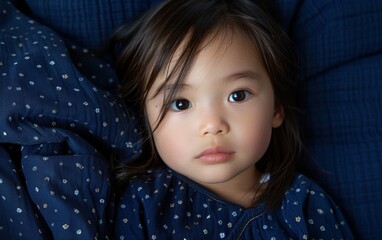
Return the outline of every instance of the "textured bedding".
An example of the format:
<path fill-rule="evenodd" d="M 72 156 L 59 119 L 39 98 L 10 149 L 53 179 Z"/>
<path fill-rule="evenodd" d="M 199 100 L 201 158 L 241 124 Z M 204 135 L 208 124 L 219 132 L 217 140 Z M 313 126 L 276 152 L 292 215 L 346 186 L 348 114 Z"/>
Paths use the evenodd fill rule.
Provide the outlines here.
<path fill-rule="evenodd" d="M 132 157 L 139 151 L 138 136 L 135 131 L 134 118 L 127 114 L 126 107 L 116 96 L 114 89 L 117 83 L 113 71 L 108 63 L 97 57 L 87 49 L 78 45 L 65 43 L 58 34 L 17 10 L 10 2 L 0 1 L 0 8 L 0 152 L 0 239 L 105 239 L 109 233 L 108 225 L 112 219 L 113 195 L 111 191 L 110 163 L 118 159 L 126 159 Z"/>

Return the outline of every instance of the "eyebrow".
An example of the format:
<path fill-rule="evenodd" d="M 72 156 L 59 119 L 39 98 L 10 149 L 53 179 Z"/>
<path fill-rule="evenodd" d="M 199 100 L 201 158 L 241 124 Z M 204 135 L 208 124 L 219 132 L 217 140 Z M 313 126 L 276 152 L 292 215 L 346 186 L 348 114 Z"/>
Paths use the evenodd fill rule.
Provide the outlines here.
<path fill-rule="evenodd" d="M 154 98 L 162 93 L 167 92 L 174 88 L 174 87 L 178 85 L 178 89 L 181 90 L 185 88 L 187 88 L 191 86 L 185 83 L 171 83 L 169 84 L 164 84 L 159 88 L 157 89 L 155 94 L 151 97 Z"/>
<path fill-rule="evenodd" d="M 229 75 L 223 78 L 224 79 L 228 81 L 234 81 L 236 80 L 245 78 L 251 80 L 258 80 L 260 79 L 260 75 L 257 73 L 251 70 L 245 70 L 243 71 L 237 72 Z M 174 88 L 177 84 L 173 83 L 169 84 L 165 84 L 160 87 L 156 92 L 152 98 L 156 97 L 157 96 L 164 92 L 166 92 Z M 178 83 L 178 89 L 180 90 L 191 87 L 189 86 L 191 85 L 184 83 Z"/>
<path fill-rule="evenodd" d="M 228 75 L 226 78 L 226 79 L 231 80 L 235 80 L 243 78 L 247 78 L 253 80 L 258 80 L 260 79 L 260 75 L 257 73 L 251 70 L 245 70 L 243 71 L 242 71 Z"/>

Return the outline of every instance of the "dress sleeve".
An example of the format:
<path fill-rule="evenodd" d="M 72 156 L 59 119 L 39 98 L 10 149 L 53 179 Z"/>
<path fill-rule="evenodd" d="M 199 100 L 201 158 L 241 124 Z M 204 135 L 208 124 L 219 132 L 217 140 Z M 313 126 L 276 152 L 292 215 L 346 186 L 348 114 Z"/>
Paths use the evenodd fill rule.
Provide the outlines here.
<path fill-rule="evenodd" d="M 314 189 L 307 190 L 307 194 L 303 209 L 306 224 L 307 232 L 308 230 L 309 239 L 354 239 L 351 230 L 346 222 L 345 218 L 337 205 L 333 201 L 324 191 L 319 188 L 312 188 Z"/>
<path fill-rule="evenodd" d="M 281 216 L 282 220 L 285 224 L 285 230 L 295 239 L 331 239 L 335 240 L 344 239 L 354 239 L 352 232 L 344 216 L 339 208 L 329 195 L 315 182 L 303 175 L 298 175 L 290 188 L 286 193 L 281 208 Z"/>
<path fill-rule="evenodd" d="M 139 199 L 134 190 L 134 186 L 130 185 L 125 189 L 124 195 L 122 196 L 117 204 L 115 223 L 115 239 L 121 239 L 125 240 L 134 239 L 146 239 L 144 225 L 144 221 L 142 221 L 144 214 L 142 205 Z"/>

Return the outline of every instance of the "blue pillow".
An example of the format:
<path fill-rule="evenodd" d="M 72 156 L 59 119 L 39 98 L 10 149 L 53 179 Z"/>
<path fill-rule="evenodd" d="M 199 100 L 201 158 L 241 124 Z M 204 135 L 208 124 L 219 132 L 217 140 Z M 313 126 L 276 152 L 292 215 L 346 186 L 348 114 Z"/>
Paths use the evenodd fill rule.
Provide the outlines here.
<path fill-rule="evenodd" d="M 32 17 L 58 32 L 66 41 L 73 42 L 92 50 L 97 50 L 103 46 L 113 31 L 123 23 L 128 23 L 134 21 L 150 8 L 164 0 L 134 0 L 114 1 L 92 0 L 38 0 L 24 0 L 26 8 Z"/>
<path fill-rule="evenodd" d="M 320 171 L 314 177 L 333 197 L 343 210 L 353 228 L 357 239 L 379 239 L 382 226 L 380 219 L 380 211 L 382 204 L 382 87 L 382 1 L 378 0 L 361 1 L 357 0 L 339 0 L 335 1 L 325 0 L 275 0 L 274 5 L 279 21 L 294 40 L 301 56 L 303 67 L 303 80 L 301 106 L 304 113 L 303 118 L 305 140 L 310 156 L 310 160 L 320 165 Z"/>

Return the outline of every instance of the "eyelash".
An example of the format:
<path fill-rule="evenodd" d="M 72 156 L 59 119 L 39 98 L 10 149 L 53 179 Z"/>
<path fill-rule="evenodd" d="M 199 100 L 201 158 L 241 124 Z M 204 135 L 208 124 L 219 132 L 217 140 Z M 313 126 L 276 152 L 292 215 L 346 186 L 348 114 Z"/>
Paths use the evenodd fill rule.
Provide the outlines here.
<path fill-rule="evenodd" d="M 238 90 L 231 93 L 228 98 L 228 101 L 234 103 L 246 101 L 248 99 L 252 96 L 252 93 L 247 90 Z M 170 105 L 170 109 L 177 112 L 184 111 L 191 107 L 192 107 L 192 103 L 189 100 L 182 98 L 178 99 L 176 99 L 171 102 Z M 238 97 L 241 99 L 233 99 Z"/>
<path fill-rule="evenodd" d="M 186 99 L 176 99 L 170 103 L 170 108 L 171 110 L 179 112 L 179 111 L 183 111 L 191 107 L 192 105 L 190 101 Z M 187 107 L 183 109 L 180 109 L 178 108 L 183 106 L 184 105 Z M 180 104 L 178 107 L 177 104 Z"/>
<path fill-rule="evenodd" d="M 233 92 L 229 95 L 228 100 L 229 102 L 233 102 L 233 103 L 237 102 L 241 102 L 245 101 L 251 97 L 252 95 L 252 93 L 247 90 L 237 90 Z M 244 99 L 236 100 L 234 99 L 235 96 L 239 96 Z M 240 95 L 239 95 L 237 94 L 242 94 Z M 241 95 L 243 94 L 245 95 Z"/>

